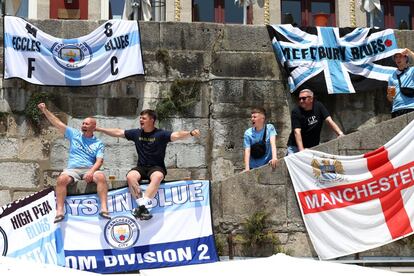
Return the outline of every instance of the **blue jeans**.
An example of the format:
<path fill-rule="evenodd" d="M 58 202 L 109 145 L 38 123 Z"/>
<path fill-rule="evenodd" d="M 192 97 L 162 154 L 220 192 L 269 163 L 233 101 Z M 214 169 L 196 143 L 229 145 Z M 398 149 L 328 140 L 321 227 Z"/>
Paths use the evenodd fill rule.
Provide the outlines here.
<path fill-rule="evenodd" d="M 299 150 L 297 146 L 290 146 L 288 145 L 287 149 L 286 156 L 299 152 Z"/>

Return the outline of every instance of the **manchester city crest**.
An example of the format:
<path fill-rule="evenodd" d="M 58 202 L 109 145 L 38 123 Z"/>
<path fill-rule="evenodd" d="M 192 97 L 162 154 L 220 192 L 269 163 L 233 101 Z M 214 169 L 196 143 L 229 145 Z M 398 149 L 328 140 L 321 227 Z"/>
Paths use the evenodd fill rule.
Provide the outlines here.
<path fill-rule="evenodd" d="M 112 219 L 105 225 L 104 232 L 105 239 L 108 244 L 112 247 L 116 249 L 126 249 L 132 247 L 137 241 L 139 237 L 140 231 L 139 225 L 137 224 L 135 220 L 129 217 L 125 216 L 120 216 Z"/>
<path fill-rule="evenodd" d="M 312 159 L 311 165 L 313 169 L 313 174 L 317 181 L 321 184 L 327 184 L 332 183 L 339 182 L 344 180 L 343 173 L 344 175 L 344 169 L 342 164 L 339 160 L 333 159 L 324 159 L 318 160 L 316 159 Z"/>
<path fill-rule="evenodd" d="M 53 54 L 54 59 L 57 64 L 63 68 L 69 70 L 77 70 L 82 68 L 88 64 L 92 58 L 92 52 L 90 47 L 84 42 L 82 43 L 67 44 L 61 43 L 56 43 L 52 46 L 51 50 Z"/>

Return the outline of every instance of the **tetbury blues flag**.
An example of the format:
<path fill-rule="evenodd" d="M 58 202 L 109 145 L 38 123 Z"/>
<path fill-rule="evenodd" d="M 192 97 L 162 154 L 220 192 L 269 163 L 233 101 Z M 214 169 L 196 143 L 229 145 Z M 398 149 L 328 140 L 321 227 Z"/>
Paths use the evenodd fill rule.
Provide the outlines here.
<path fill-rule="evenodd" d="M 218 258 L 215 246 L 211 219 L 209 181 L 202 180 L 163 182 L 152 202 L 152 210 L 153 218 L 145 221 L 135 219 L 131 214 L 131 209 L 136 207 L 136 203 L 126 187 L 108 192 L 108 208 L 112 217 L 111 221 L 98 216 L 99 208 L 99 200 L 95 194 L 74 196 L 67 197 L 65 206 L 66 210 L 66 219 L 61 223 L 64 239 L 64 247 L 67 267 L 102 273 L 114 273 L 135 270 L 216 262 Z M 146 186 L 142 185 L 144 191 Z"/>
<path fill-rule="evenodd" d="M 137 21 L 109 20 L 91 33 L 83 37 L 68 39 L 56 38 L 43 32 L 30 23 L 20 18 L 11 16 L 4 16 L 4 79 L 20 78 L 34 84 L 43 85 L 66 86 L 81 86 L 96 85 L 118 80 L 133 75 L 144 74 L 139 30 Z"/>
<path fill-rule="evenodd" d="M 283 25 L 268 25 L 267 27 L 274 51 L 278 60 L 288 74 L 289 90 L 293 93 L 307 87 L 316 92 L 326 92 L 330 94 L 347 93 L 354 93 L 358 91 L 364 91 L 386 86 L 389 77 L 395 70 L 390 57 L 397 51 L 397 45 L 393 30 L 381 30 L 366 28 L 350 28 L 316 27 L 297 28 L 289 24 Z"/>
<path fill-rule="evenodd" d="M 285 158 L 307 230 L 316 251 L 321 259 L 330 259 L 371 249 L 384 245 L 410 235 L 414 233 L 414 120 L 384 146 L 362 155 L 348 156 L 341 156 L 328 154 L 308 149 Z"/>

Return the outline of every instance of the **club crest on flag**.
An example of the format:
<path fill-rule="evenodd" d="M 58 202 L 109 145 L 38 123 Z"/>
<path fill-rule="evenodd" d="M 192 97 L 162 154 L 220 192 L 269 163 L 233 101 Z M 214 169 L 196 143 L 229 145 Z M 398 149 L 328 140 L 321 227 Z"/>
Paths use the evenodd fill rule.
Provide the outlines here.
<path fill-rule="evenodd" d="M 106 242 L 112 247 L 116 249 L 126 249 L 131 247 L 136 244 L 139 237 L 140 231 L 139 225 L 136 222 L 136 221 L 126 216 L 119 216 L 121 217 L 116 217 L 109 221 L 105 226 L 104 233 Z"/>
<path fill-rule="evenodd" d="M 55 43 L 52 47 L 51 51 L 52 51 L 55 62 L 60 66 L 65 69 L 72 70 L 78 70 L 82 68 L 88 64 L 92 58 L 92 52 L 90 47 L 84 41 L 83 43 L 69 44 L 59 43 Z"/>
<path fill-rule="evenodd" d="M 0 227 L 0 251 L 1 255 L 0 256 L 6 256 L 8 247 L 7 236 L 4 230 Z"/>
<path fill-rule="evenodd" d="M 345 172 L 341 162 L 339 160 L 331 159 L 322 159 L 319 161 L 314 158 L 311 163 L 313 170 L 313 174 L 317 181 L 317 183 L 324 184 L 339 182 L 344 180 L 343 174 Z"/>

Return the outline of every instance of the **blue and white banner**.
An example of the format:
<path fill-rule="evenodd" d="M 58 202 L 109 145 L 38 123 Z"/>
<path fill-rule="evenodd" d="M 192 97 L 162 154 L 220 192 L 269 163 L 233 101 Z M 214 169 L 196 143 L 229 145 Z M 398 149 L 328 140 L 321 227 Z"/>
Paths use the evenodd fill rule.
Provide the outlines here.
<path fill-rule="evenodd" d="M 56 212 L 55 205 L 55 196 L 52 187 L 11 203 L 0 208 L 0 255 L 5 256 L 12 257 L 44 264 L 64 265 L 65 263 L 61 232 L 57 225 L 53 223 Z"/>
<path fill-rule="evenodd" d="M 152 210 L 153 218 L 146 221 L 137 220 L 131 214 L 131 210 L 137 205 L 126 187 L 108 192 L 108 208 L 113 219 L 107 220 L 99 217 L 99 198 L 93 194 L 89 195 L 69 196 L 66 200 L 66 218 L 61 224 L 64 240 L 64 247 L 66 258 L 66 266 L 73 268 L 101 273 L 114 273 L 135 270 L 195 264 L 214 262 L 218 261 L 212 229 L 210 202 L 209 181 L 199 181 L 193 180 L 162 183 L 157 194 L 153 200 Z M 145 184 L 141 187 L 145 189 Z"/>
<path fill-rule="evenodd" d="M 103 24 L 91 33 L 83 37 L 68 39 L 56 38 L 43 32 L 30 23 L 21 18 L 10 16 L 4 16 L 4 64 L 5 68 L 4 79 L 20 78 L 34 84 L 43 85 L 66 86 L 83 86 L 96 85 L 118 80 L 130 76 L 144 73 L 139 29 L 137 21 L 110 20 Z"/>
<path fill-rule="evenodd" d="M 349 28 L 315 27 L 299 28 L 288 25 L 267 25 L 268 31 L 277 58 L 288 74 L 288 80 L 290 92 L 299 91 L 304 88 L 308 88 L 316 92 L 326 92 L 330 94 L 351 93 L 370 90 L 381 87 L 385 89 L 389 77 L 396 69 L 390 57 L 397 52 L 397 45 L 394 33 L 392 29 L 381 30 L 366 28 Z"/>

